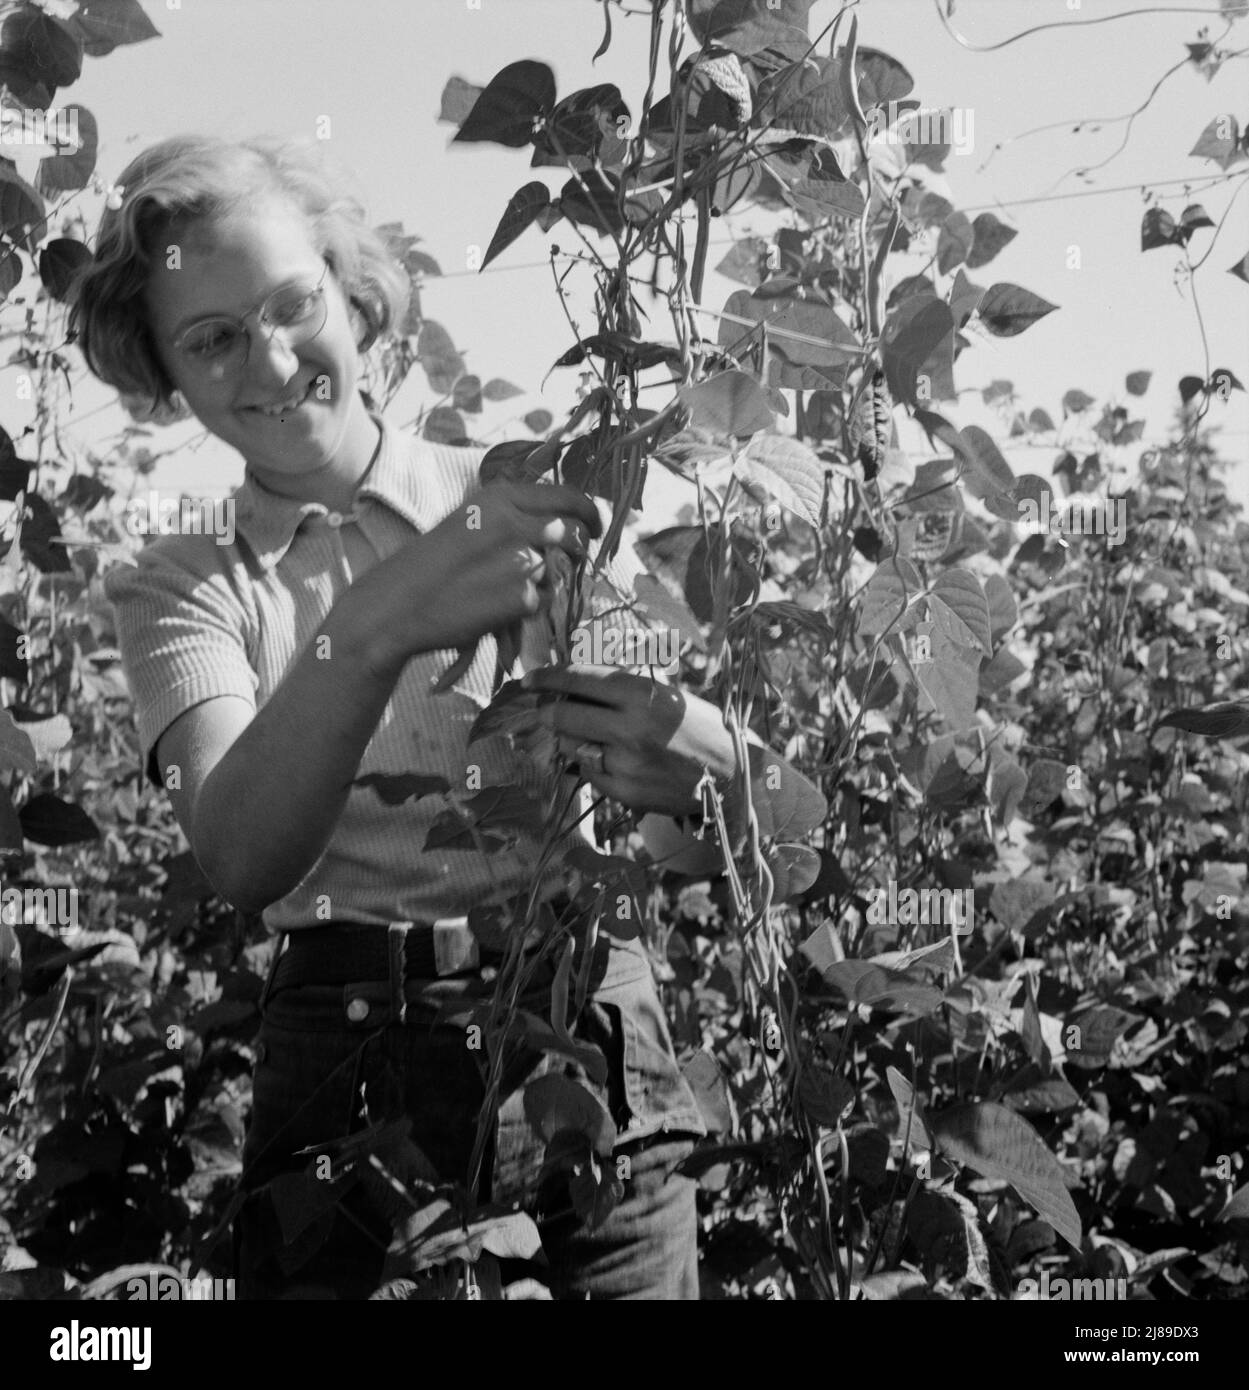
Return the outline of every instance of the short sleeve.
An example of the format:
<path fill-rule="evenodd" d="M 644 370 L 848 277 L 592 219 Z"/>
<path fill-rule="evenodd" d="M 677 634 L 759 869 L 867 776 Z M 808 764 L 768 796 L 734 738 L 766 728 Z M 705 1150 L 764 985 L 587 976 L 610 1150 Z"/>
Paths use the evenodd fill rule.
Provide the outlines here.
<path fill-rule="evenodd" d="M 131 694 L 145 769 L 155 782 L 161 783 L 153 752 L 160 737 L 182 713 L 209 699 L 235 695 L 255 708 L 258 679 L 246 653 L 246 613 L 226 574 L 204 546 L 186 545 L 187 537 L 152 543 L 139 553 L 137 564 L 115 568 L 105 577 L 105 594 L 114 607 L 118 644 Z"/>

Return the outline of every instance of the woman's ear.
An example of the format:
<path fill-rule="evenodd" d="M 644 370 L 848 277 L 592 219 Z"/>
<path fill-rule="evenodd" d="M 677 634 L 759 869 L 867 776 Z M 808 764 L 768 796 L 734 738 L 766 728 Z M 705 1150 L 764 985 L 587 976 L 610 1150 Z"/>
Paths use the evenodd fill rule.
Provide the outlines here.
<path fill-rule="evenodd" d="M 371 331 L 368 317 L 355 297 L 351 297 L 348 302 L 349 315 L 354 339 L 358 350 L 363 353 L 371 346 L 375 336 Z"/>
<path fill-rule="evenodd" d="M 192 418 L 192 411 L 180 390 L 174 390 L 166 404 L 156 395 L 142 395 L 123 392 L 118 393 L 120 402 L 127 412 L 136 423 L 164 426 Z"/>

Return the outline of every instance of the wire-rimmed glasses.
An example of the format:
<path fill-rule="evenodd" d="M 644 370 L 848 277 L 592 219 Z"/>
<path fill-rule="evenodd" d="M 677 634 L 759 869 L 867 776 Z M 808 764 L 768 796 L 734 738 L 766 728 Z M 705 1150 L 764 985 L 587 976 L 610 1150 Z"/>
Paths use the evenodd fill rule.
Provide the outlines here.
<path fill-rule="evenodd" d="M 314 338 L 324 327 L 328 315 L 324 283 L 329 268 L 328 261 L 317 281 L 297 280 L 277 289 L 256 309 L 251 310 L 241 318 L 213 316 L 196 321 L 174 339 L 173 344 L 187 368 L 200 377 L 217 382 L 237 374 L 248 359 L 252 338 L 245 320 L 257 314 L 266 341 L 280 330 L 288 347 L 296 347 Z"/>

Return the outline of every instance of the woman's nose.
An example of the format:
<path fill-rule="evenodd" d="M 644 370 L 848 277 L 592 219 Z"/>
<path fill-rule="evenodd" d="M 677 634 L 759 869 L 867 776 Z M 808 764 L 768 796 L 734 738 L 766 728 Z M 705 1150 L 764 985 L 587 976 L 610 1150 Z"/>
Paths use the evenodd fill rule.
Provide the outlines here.
<path fill-rule="evenodd" d="M 259 327 L 249 332 L 248 355 L 246 362 L 246 371 L 252 382 L 266 386 L 285 385 L 298 373 L 298 356 L 280 328 Z"/>

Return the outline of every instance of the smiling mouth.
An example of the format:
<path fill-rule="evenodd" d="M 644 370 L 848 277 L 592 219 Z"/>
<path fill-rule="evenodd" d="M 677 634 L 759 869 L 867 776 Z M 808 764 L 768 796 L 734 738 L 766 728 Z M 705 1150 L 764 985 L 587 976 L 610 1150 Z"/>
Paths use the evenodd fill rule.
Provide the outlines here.
<path fill-rule="evenodd" d="M 313 382 L 309 382 L 305 389 L 300 393 L 280 402 L 270 405 L 247 407 L 251 411 L 260 414 L 268 419 L 280 419 L 292 413 L 306 402 L 311 395 Z"/>

